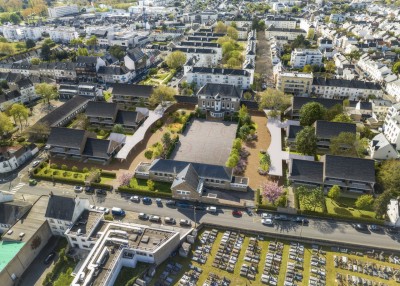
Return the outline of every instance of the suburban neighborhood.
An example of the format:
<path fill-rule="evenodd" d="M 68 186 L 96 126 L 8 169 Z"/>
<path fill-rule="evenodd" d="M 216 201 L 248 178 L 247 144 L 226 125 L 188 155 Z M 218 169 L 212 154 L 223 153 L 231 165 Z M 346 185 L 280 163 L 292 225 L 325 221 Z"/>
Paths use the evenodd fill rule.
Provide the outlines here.
<path fill-rule="evenodd" d="M 139 0 L 79 1 L 9 0 L 0 3 L 0 286 L 139 286 L 202 285 L 247 286 L 398 285 L 400 281 L 400 2 L 391 0 L 300 1 L 284 0 L 258 1 Z"/>

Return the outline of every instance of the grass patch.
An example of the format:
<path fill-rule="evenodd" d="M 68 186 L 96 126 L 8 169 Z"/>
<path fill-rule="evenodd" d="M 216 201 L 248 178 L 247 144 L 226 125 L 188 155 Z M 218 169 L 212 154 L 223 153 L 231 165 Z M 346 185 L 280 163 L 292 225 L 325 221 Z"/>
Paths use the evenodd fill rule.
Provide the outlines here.
<path fill-rule="evenodd" d="M 133 285 L 136 279 L 140 278 L 141 274 L 145 271 L 148 266 L 149 268 L 149 264 L 138 262 L 135 268 L 123 267 L 121 269 L 115 281 L 114 285 L 129 286 Z"/>
<path fill-rule="evenodd" d="M 375 212 L 371 211 L 360 210 L 355 207 L 355 203 L 356 199 L 343 197 L 340 197 L 338 201 L 339 202 L 335 202 L 329 198 L 326 198 L 326 202 L 327 212 L 330 214 L 335 214 L 352 217 L 361 218 L 370 218 L 374 219 L 376 215 L 375 216 Z"/>
<path fill-rule="evenodd" d="M 150 191 L 147 185 L 147 180 L 143 179 L 132 178 L 130 182 L 130 187 L 136 189 L 146 191 Z M 155 191 L 166 193 L 171 193 L 171 183 L 162 182 L 158 182 L 154 181 Z"/>

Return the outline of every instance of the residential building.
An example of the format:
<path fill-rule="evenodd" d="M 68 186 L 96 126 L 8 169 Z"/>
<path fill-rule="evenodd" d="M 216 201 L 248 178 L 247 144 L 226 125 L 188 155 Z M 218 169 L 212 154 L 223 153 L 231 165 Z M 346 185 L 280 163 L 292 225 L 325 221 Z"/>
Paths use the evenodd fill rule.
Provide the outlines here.
<path fill-rule="evenodd" d="M 265 20 L 266 27 L 267 26 L 274 26 L 275 28 L 290 29 L 295 29 L 296 27 L 296 23 L 297 23 L 296 19 L 291 18 L 289 17 L 285 17 L 272 15 L 268 15 Z"/>
<path fill-rule="evenodd" d="M 48 13 L 50 18 L 57 18 L 61 17 L 75 14 L 79 13 L 79 9 L 77 5 L 70 5 L 66 6 L 57 6 L 50 8 L 48 8 Z"/>
<path fill-rule="evenodd" d="M 50 39 L 54 41 L 55 42 L 69 43 L 71 40 L 79 38 L 79 33 L 74 29 L 76 28 L 60 26 L 62 27 L 52 28 L 51 28 L 45 31 L 49 33 Z"/>
<path fill-rule="evenodd" d="M 218 63 L 222 58 L 222 54 L 223 53 L 219 54 L 213 49 L 205 48 L 200 48 L 180 47 L 179 47 L 172 48 L 172 51 L 180 51 L 186 54 L 186 57 L 189 58 L 196 57 L 198 65 L 207 67 L 216 66 Z"/>
<path fill-rule="evenodd" d="M 75 67 L 77 78 L 78 80 L 83 82 L 90 81 L 96 81 L 97 79 L 97 73 L 100 67 L 106 65 L 104 60 L 99 57 L 89 56 L 78 56 L 76 62 Z"/>
<path fill-rule="evenodd" d="M 74 129 L 59 127 L 52 127 L 47 142 L 50 147 L 48 151 L 50 157 L 56 157 L 66 159 L 78 160 L 80 161 L 106 164 L 110 162 L 112 158 L 119 150 L 122 146 L 122 142 L 119 142 L 112 140 L 97 139 L 96 135 L 84 130 Z"/>
<path fill-rule="evenodd" d="M 70 99 L 77 95 L 89 98 L 90 99 L 98 99 L 103 97 L 102 90 L 98 88 L 95 84 L 85 83 L 81 83 L 79 84 L 62 84 L 59 86 L 59 90 L 58 90 L 60 98 L 65 99 Z"/>
<path fill-rule="evenodd" d="M 127 67 L 123 66 L 101 66 L 98 71 L 97 73 L 99 82 L 106 83 L 129 83 L 135 76 L 136 75 L 134 71 L 130 71 Z"/>
<path fill-rule="evenodd" d="M 49 224 L 52 234 L 59 236 L 64 236 L 65 231 L 71 227 L 77 222 L 79 226 L 78 218 L 82 213 L 84 211 L 90 209 L 89 201 L 87 198 L 71 197 L 67 197 L 55 195 L 50 192 L 49 200 L 46 211 L 45 216 Z"/>
<path fill-rule="evenodd" d="M 389 142 L 395 146 L 396 150 L 400 150 L 400 116 L 397 109 L 394 113 L 393 110 L 394 109 L 390 109 L 385 121 L 383 128 L 383 131 L 385 136 L 388 140 Z"/>
<path fill-rule="evenodd" d="M 383 96 L 383 91 L 379 84 L 373 82 L 369 82 L 357 80 L 331 79 L 319 77 L 313 78 L 312 89 L 311 93 L 321 97 L 327 98 L 342 99 L 348 99 L 352 101 L 363 99 L 368 99 L 370 95 L 380 98 Z"/>
<path fill-rule="evenodd" d="M 186 47 L 197 48 L 210 49 L 214 50 L 216 53 L 216 55 L 215 55 L 219 60 L 222 59 L 222 49 L 220 44 L 213 42 L 203 42 L 187 41 L 183 41 L 180 43 L 180 47 Z M 189 53 L 187 56 L 187 60 L 188 59 L 194 56 Z M 186 53 L 188 52 L 184 51 L 182 51 Z"/>
<path fill-rule="evenodd" d="M 146 67 L 147 57 L 143 51 L 138 47 L 135 48 L 127 51 L 127 53 L 124 58 L 124 63 L 127 68 L 132 71 L 138 70 L 142 69 Z"/>
<path fill-rule="evenodd" d="M 276 28 L 272 26 L 270 26 L 265 30 L 266 38 L 268 39 L 272 37 L 280 37 L 286 39 L 287 41 L 291 41 L 296 40 L 297 36 L 302 35 L 305 37 L 307 36 L 307 32 L 301 29 L 294 29 L 280 28 Z"/>
<path fill-rule="evenodd" d="M 376 81 L 380 82 L 384 82 L 386 78 L 392 75 L 392 72 L 389 67 L 387 67 L 384 63 L 378 62 L 375 61 L 370 58 L 368 54 L 363 54 L 365 55 L 362 55 L 357 63 L 357 65 L 365 74 L 367 76 Z"/>
<path fill-rule="evenodd" d="M 377 160 L 383 160 L 394 159 L 398 158 L 398 153 L 395 148 L 395 146 L 390 143 L 387 139 L 384 134 L 380 133 L 377 135 L 370 141 L 369 146 L 369 153 L 372 159 Z"/>
<path fill-rule="evenodd" d="M 341 23 L 345 21 L 345 16 L 341 14 L 331 14 L 329 18 L 330 22 L 337 23 Z"/>
<path fill-rule="evenodd" d="M 134 111 L 125 111 L 118 109 L 117 103 L 113 103 L 94 101 L 88 103 L 85 113 L 91 127 L 108 130 L 110 130 L 117 124 L 121 125 L 124 128 L 125 132 L 134 132 L 138 127 L 145 119 L 145 115 L 143 113 Z"/>
<path fill-rule="evenodd" d="M 393 81 L 386 84 L 386 91 L 389 95 L 394 97 L 396 100 L 396 102 L 400 102 L 400 79 Z"/>
<path fill-rule="evenodd" d="M 310 94 L 313 80 L 313 73 L 291 72 L 287 72 L 283 71 L 278 73 L 276 83 L 276 89 L 280 90 L 286 93 L 290 93 L 295 95 Z"/>
<path fill-rule="evenodd" d="M 10 84 L 10 91 L 0 94 L 0 110 L 3 111 L 7 108 L 14 103 L 18 103 L 27 104 L 39 98 L 35 91 L 34 85 L 30 79 L 25 77 L 22 77 L 12 84 Z"/>
<path fill-rule="evenodd" d="M 124 84 L 120 83 L 116 83 L 112 85 L 112 95 L 113 93 L 112 101 L 116 103 L 121 107 L 125 109 L 129 107 L 140 105 L 148 104 L 149 97 L 150 97 L 153 91 L 153 86 L 144 85 Z"/>
<path fill-rule="evenodd" d="M 400 227 L 400 202 L 399 198 L 395 199 L 391 199 L 388 205 L 387 206 L 387 215 L 392 226 L 399 227 Z"/>
<path fill-rule="evenodd" d="M 38 148 L 35 144 L 31 144 L 27 146 L 18 146 L 4 147 L 0 148 L 0 174 L 4 173 L 8 173 L 13 171 L 17 169 L 30 159 L 38 152 Z"/>
<path fill-rule="evenodd" d="M 332 186 L 337 185 L 341 188 L 342 192 L 347 192 L 355 194 L 370 194 L 374 192 L 375 178 L 375 166 L 374 160 L 330 155 L 322 155 L 320 161 L 310 161 L 299 159 L 291 159 L 289 165 L 289 174 L 288 179 L 295 187 L 300 186 L 321 187 L 327 193 Z"/>
<path fill-rule="evenodd" d="M 304 97 L 294 96 L 292 99 L 291 113 L 291 117 L 294 121 L 295 120 L 299 119 L 299 112 L 302 106 L 310 102 L 316 102 L 321 104 L 326 108 L 328 109 L 333 107 L 337 105 L 343 106 L 343 102 L 342 100 L 334 99 L 316 98 Z"/>
<path fill-rule="evenodd" d="M 226 115 L 228 115 L 238 111 L 240 107 L 240 102 L 242 97 L 243 91 L 239 87 L 232 85 L 207 83 L 199 89 L 197 94 L 198 100 L 198 106 L 201 110 L 205 111 L 212 117 L 217 117 L 222 118 Z"/>
<path fill-rule="evenodd" d="M 297 48 L 291 53 L 291 57 L 290 64 L 295 68 L 302 68 L 306 65 L 315 65 L 319 66 L 322 65 L 322 60 L 323 56 L 320 50 L 316 49 L 297 49 Z"/>
<path fill-rule="evenodd" d="M 213 83 L 228 84 L 237 86 L 243 89 L 249 89 L 251 84 L 253 83 L 254 71 L 247 70 L 231 69 L 214 68 L 204 67 L 198 67 L 194 66 L 187 69 L 187 72 L 185 73 L 188 83 L 196 83 L 197 86 L 202 86 L 208 83 Z"/>
<path fill-rule="evenodd" d="M 317 148 L 322 151 L 326 151 L 329 150 L 332 138 L 336 137 L 345 132 L 353 134 L 355 137 L 356 133 L 356 124 L 351 123 L 333 122 L 321 120 L 317 120 L 313 125 L 315 129 L 315 134 L 317 138 Z M 347 146 L 342 146 L 343 148 L 347 148 Z"/>

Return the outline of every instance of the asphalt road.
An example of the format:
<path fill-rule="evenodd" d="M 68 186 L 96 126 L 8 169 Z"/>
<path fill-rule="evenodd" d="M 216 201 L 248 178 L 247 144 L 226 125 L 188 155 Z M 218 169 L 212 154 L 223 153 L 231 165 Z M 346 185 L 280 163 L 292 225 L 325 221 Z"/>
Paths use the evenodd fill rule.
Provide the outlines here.
<path fill-rule="evenodd" d="M 368 233 L 363 233 L 356 231 L 350 223 L 331 220 L 315 219 L 309 219 L 309 226 L 303 226 L 290 222 L 279 222 L 273 227 L 265 226 L 261 224 L 261 217 L 257 215 L 250 216 L 245 212 L 240 218 L 232 216 L 232 209 L 224 208 L 219 209 L 219 213 L 215 215 L 202 211 L 197 210 L 195 214 L 194 209 L 182 208 L 173 208 L 165 206 L 165 200 L 162 207 L 157 206 L 155 202 L 150 205 L 145 205 L 142 203 L 134 203 L 129 200 L 129 195 L 120 194 L 115 192 L 105 197 L 97 197 L 94 195 L 79 194 L 79 196 L 88 198 L 91 204 L 98 206 L 104 206 L 108 208 L 119 207 L 131 212 L 142 212 L 157 215 L 163 217 L 168 216 L 177 219 L 187 218 L 194 221 L 196 216 L 196 223 L 208 223 L 217 224 L 223 226 L 233 226 L 237 228 L 259 231 L 272 234 L 276 234 L 307 238 L 315 240 L 325 240 L 335 242 L 349 243 L 360 246 L 377 247 L 399 251 L 400 247 L 400 235 L 394 236 L 390 236 L 386 234 Z M 55 194 L 62 195 L 75 195 L 71 186 L 58 184 L 54 186 L 50 183 L 44 183 L 39 186 L 31 187 L 25 185 L 18 190 L 16 195 L 17 197 L 24 194 L 45 195 L 51 191 Z"/>

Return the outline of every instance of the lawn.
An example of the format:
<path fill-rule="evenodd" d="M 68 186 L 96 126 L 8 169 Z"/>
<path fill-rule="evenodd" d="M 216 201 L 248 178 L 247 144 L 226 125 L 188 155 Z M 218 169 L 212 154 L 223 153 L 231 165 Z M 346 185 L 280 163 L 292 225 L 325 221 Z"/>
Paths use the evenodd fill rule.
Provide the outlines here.
<path fill-rule="evenodd" d="M 149 266 L 149 264 L 138 262 L 135 268 L 123 267 L 121 269 L 115 281 L 114 285 L 118 285 L 122 286 L 129 285 L 133 285 L 135 280 L 140 277 L 140 276 Z"/>
<path fill-rule="evenodd" d="M 174 70 L 170 71 L 162 69 L 159 69 L 156 74 L 149 76 L 149 78 L 140 82 L 140 84 L 149 85 L 155 85 L 166 84 L 172 77 L 174 73 Z"/>
<path fill-rule="evenodd" d="M 370 218 L 375 219 L 375 213 L 372 211 L 368 211 L 360 210 L 355 207 L 355 203 L 356 199 L 350 198 L 341 197 L 338 201 L 339 202 L 335 202 L 329 198 L 326 198 L 326 205 L 328 213 L 341 215 L 344 216 L 354 217 L 361 218 Z"/>
<path fill-rule="evenodd" d="M 147 180 L 143 179 L 132 178 L 130 182 L 130 187 L 136 189 L 146 191 L 150 191 L 147 185 Z M 154 182 L 155 190 L 156 191 L 166 193 L 171 193 L 171 183 L 161 182 Z"/>

